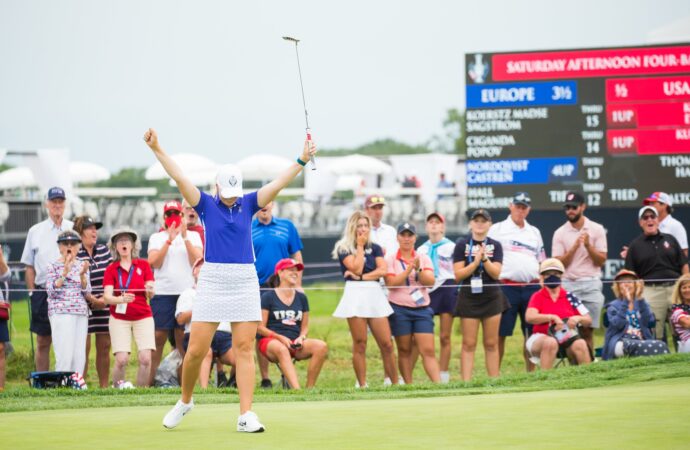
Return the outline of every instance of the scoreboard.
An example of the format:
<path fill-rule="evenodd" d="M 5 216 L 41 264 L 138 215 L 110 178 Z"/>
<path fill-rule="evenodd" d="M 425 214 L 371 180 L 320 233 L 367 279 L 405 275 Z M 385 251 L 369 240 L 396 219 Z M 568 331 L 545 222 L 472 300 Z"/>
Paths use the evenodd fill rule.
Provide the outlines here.
<path fill-rule="evenodd" d="M 671 194 L 675 205 L 690 205 L 690 44 L 667 45 L 598 49 L 497 53 L 475 53 L 466 55 L 466 127 L 468 202 L 470 208 L 505 208 L 517 190 L 530 193 L 534 209 L 560 209 L 568 189 L 584 192 L 589 207 L 624 207 L 639 206 L 645 197 L 656 190 Z"/>

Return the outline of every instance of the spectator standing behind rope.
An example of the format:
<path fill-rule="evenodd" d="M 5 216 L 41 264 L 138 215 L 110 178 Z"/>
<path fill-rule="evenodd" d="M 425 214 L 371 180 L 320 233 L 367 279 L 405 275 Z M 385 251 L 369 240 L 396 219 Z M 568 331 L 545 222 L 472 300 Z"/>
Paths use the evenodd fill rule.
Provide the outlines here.
<path fill-rule="evenodd" d="M 552 242 L 552 256 L 562 261 L 566 269 L 563 279 L 563 285 L 566 290 L 576 296 L 587 308 L 592 318 L 592 327 L 581 327 L 581 333 L 593 353 L 594 348 L 593 337 L 594 329 L 599 328 L 602 308 L 604 303 L 603 286 L 601 279 L 601 267 L 605 264 L 607 255 L 607 242 L 606 231 L 603 226 L 588 219 L 584 214 L 586 207 L 584 196 L 577 192 L 570 191 L 566 195 L 564 206 L 567 222 L 555 231 Z"/>
<path fill-rule="evenodd" d="M 357 380 L 355 387 L 360 388 L 368 387 L 366 375 L 367 326 L 371 331 L 380 350 L 385 373 L 392 377 L 392 383 L 397 384 L 398 378 L 389 322 L 387 318 L 393 311 L 379 282 L 380 278 L 386 275 L 387 269 L 381 247 L 370 240 L 371 219 L 361 211 L 355 211 L 349 218 L 342 236 L 336 243 L 332 253 L 333 258 L 339 260 L 343 276 L 346 281 L 343 294 L 333 316 L 347 319 L 353 342 L 352 351 L 353 366 Z"/>
<path fill-rule="evenodd" d="M 632 271 L 622 269 L 616 274 L 612 288 L 617 299 L 608 304 L 606 312 L 609 324 L 606 331 L 602 357 L 605 360 L 627 356 L 650 356 L 669 353 L 668 346 L 664 342 L 655 340 L 648 326 L 652 319 L 652 313 L 648 303 L 643 298 L 644 282 Z"/>
<path fill-rule="evenodd" d="M 491 215 L 484 209 L 477 209 L 470 215 L 470 238 L 458 238 L 453 255 L 455 279 L 461 284 L 455 314 L 461 318 L 462 329 L 461 372 L 463 381 L 469 381 L 472 377 L 479 325 L 483 327 L 483 344 L 485 352 L 485 361 L 487 372 L 490 377 L 498 377 L 500 373 L 500 363 L 498 343 L 501 314 L 510 307 L 497 283 L 502 268 L 503 254 L 501 243 L 487 236 L 491 223 Z"/>
<path fill-rule="evenodd" d="M 531 331 L 531 326 L 525 319 L 527 306 L 532 295 L 538 290 L 539 263 L 545 259 L 544 247 L 541 233 L 539 229 L 528 223 L 526 219 L 531 211 L 531 198 L 527 192 L 516 192 L 509 206 L 510 213 L 508 218 L 491 226 L 488 236 L 501 244 L 503 255 L 503 263 L 500 276 L 501 290 L 510 303 L 510 309 L 502 313 L 499 331 L 499 366 L 504 354 L 506 337 L 513 335 L 516 322 L 519 316 L 521 331 L 525 342 Z M 527 354 L 523 352 L 526 370 L 531 372 L 535 367 L 530 361 Z"/>
<path fill-rule="evenodd" d="M 103 282 L 105 302 L 110 305 L 110 314 L 109 327 L 115 362 L 113 370 L 113 382 L 115 387 L 126 388 L 125 371 L 130 357 L 132 336 L 134 337 L 138 352 L 137 386 L 148 386 L 151 367 L 151 354 L 155 347 L 155 339 L 154 322 L 151 309 L 147 301 L 154 296 L 154 276 L 149 264 L 146 260 L 139 258 L 141 247 L 140 241 L 136 232 L 126 227 L 112 233 L 108 244 L 114 260 L 106 269 Z"/>
<path fill-rule="evenodd" d="M 145 141 L 168 174 L 176 183 L 183 196 L 198 213 L 204 226 L 206 239 L 205 254 L 205 263 L 201 270 L 198 285 L 198 301 L 194 307 L 189 345 L 183 364 L 182 397 L 163 419 L 163 427 L 174 428 L 193 407 L 192 395 L 201 364 L 220 321 L 231 322 L 235 357 L 237 361 L 237 383 L 240 401 L 240 415 L 237 421 L 237 432 L 261 432 L 265 429 L 251 409 L 255 380 L 253 350 L 258 325 L 261 319 L 260 293 L 251 238 L 251 218 L 256 212 L 274 199 L 299 173 L 316 152 L 315 144 L 309 140 L 305 141 L 302 153 L 291 166 L 285 169 L 278 177 L 255 192 L 244 194 L 242 187 L 242 175 L 238 167 L 230 164 L 220 167 L 216 177 L 217 195 L 213 197 L 197 189 L 175 162 L 160 146 L 155 130 L 149 129 L 144 136 Z"/>
<path fill-rule="evenodd" d="M 643 232 L 629 244 L 625 261 L 625 268 L 634 272 L 645 281 L 646 298 L 656 318 L 656 339 L 665 339 L 665 326 L 673 292 L 673 285 L 676 279 L 682 274 L 688 273 L 688 261 L 674 236 L 659 232 L 657 209 L 651 206 L 643 206 L 638 212 L 639 224 Z"/>
<path fill-rule="evenodd" d="M 566 324 L 569 329 L 574 330 L 580 325 L 588 326 L 591 322 L 591 317 L 586 308 L 576 297 L 566 291 L 562 286 L 562 276 L 565 270 L 562 262 L 555 258 L 550 258 L 543 261 L 540 266 L 540 281 L 543 287 L 532 296 L 527 309 L 526 316 L 527 321 L 533 325 L 533 333 L 527 340 L 526 347 L 529 357 L 534 364 L 539 364 L 542 369 L 551 369 L 558 353 L 560 344 L 556 338 L 550 335 L 549 327 L 553 325 L 555 331 L 561 331 Z M 578 338 L 564 344 L 567 356 L 578 364 L 589 364 L 591 360 L 590 352 L 584 339 Z"/>
<path fill-rule="evenodd" d="M 451 338 L 454 312 L 457 300 L 457 289 L 455 285 L 455 277 L 453 269 L 453 255 L 456 243 L 445 237 L 445 218 L 440 214 L 435 212 L 428 215 L 426 222 L 426 229 L 429 239 L 417 249 L 418 254 L 429 256 L 433 265 L 435 280 L 435 284 L 429 291 L 430 305 L 435 315 L 439 315 L 440 333 L 439 331 L 440 351 L 439 363 L 440 367 L 440 383 L 448 383 L 450 379 L 449 366 L 451 355 Z"/>
<path fill-rule="evenodd" d="M 86 341 L 85 365 L 83 375 L 86 380 L 89 363 L 89 356 L 91 345 L 91 334 L 95 334 L 96 348 L 96 366 L 100 387 L 105 388 L 109 386 L 111 341 L 108 327 L 110 315 L 109 309 L 103 297 L 103 278 L 105 270 L 112 261 L 112 255 L 107 245 L 98 243 L 98 229 L 102 228 L 102 223 L 94 221 L 90 216 L 78 216 L 74 222 L 74 229 L 79 235 L 81 239 L 81 246 L 77 254 L 77 259 L 88 262 L 91 288 L 91 294 L 86 296 L 91 312 L 89 318 L 88 335 Z"/>
<path fill-rule="evenodd" d="M 303 263 L 291 258 L 286 258 L 277 262 L 274 269 L 276 289 L 263 292 L 262 297 L 262 324 L 258 327 L 259 334 L 263 336 L 259 342 L 259 349 L 268 361 L 279 364 L 280 368 L 291 388 L 300 390 L 300 385 L 292 359 L 299 361 L 309 359 L 306 388 L 313 388 L 319 375 L 328 351 L 327 343 L 318 339 L 307 338 L 309 330 L 309 305 L 306 295 L 298 290 L 299 273 L 304 269 Z"/>
<path fill-rule="evenodd" d="M 6 374 L 6 355 L 5 353 L 6 343 L 10 342 L 10 338 L 8 324 L 9 319 L 0 318 L 0 393 L 4 390 Z M 3 283 L 7 281 L 11 278 L 11 271 L 5 260 L 2 249 L 0 247 L 0 283 Z M 4 289 L 0 289 L 0 303 L 5 303 L 4 295 L 3 293 Z M 6 303 L 8 316 L 10 314 L 9 307 L 9 301 Z"/>
<path fill-rule="evenodd" d="M 659 231 L 674 236 L 678 242 L 687 259 L 688 256 L 688 242 L 687 231 L 681 222 L 674 218 L 671 214 L 673 210 L 673 201 L 669 194 L 662 192 L 654 192 L 642 202 L 643 204 L 652 206 L 658 211 Z"/>
<path fill-rule="evenodd" d="M 150 304 L 154 319 L 156 348 L 152 355 L 149 385 L 153 386 L 156 371 L 160 363 L 162 355 L 170 330 L 174 330 L 175 346 L 180 354 L 184 356 L 184 349 L 182 343 L 184 336 L 184 329 L 175 321 L 175 309 L 180 293 L 194 285 L 194 280 L 192 274 L 192 267 L 195 261 L 202 257 L 203 245 L 199 234 L 193 231 L 188 231 L 186 221 L 182 219 L 182 205 L 176 199 L 164 203 L 165 230 L 151 235 L 149 239 L 148 252 L 148 262 L 154 272 L 156 295 L 151 299 Z"/>
<path fill-rule="evenodd" d="M 390 327 L 397 344 L 399 368 L 406 384 L 412 383 L 413 362 L 412 357 L 412 347 L 416 346 L 422 358 L 424 368 L 431 381 L 440 382 L 439 367 L 434 348 L 434 328 L 433 311 L 430 307 L 430 300 L 427 288 L 434 285 L 433 264 L 428 256 L 418 254 L 413 250 L 416 239 L 416 228 L 411 224 L 406 222 L 398 226 L 398 237 L 399 249 L 397 253 L 385 256 L 387 268 L 386 283 L 389 288 L 388 298 L 394 312 L 389 318 Z"/>
<path fill-rule="evenodd" d="M 371 241 L 380 246 L 385 254 L 396 252 L 398 248 L 397 235 L 395 228 L 382 222 L 386 200 L 382 195 L 377 194 L 367 196 L 364 205 L 364 211 L 371 221 Z"/>
<path fill-rule="evenodd" d="M 203 226 L 198 223 L 198 216 L 196 212 L 193 207 L 191 207 L 187 201 L 183 200 L 182 204 L 183 210 L 183 220 L 185 220 L 188 231 L 193 231 L 198 233 L 202 243 L 202 248 L 205 244 L 205 239 Z"/>
<path fill-rule="evenodd" d="M 76 257 L 81 240 L 78 234 L 72 230 L 67 230 L 58 235 L 57 242 L 60 255 L 59 259 L 48 266 L 46 277 L 46 287 L 48 294 L 48 314 L 51 325 L 55 357 L 55 370 L 82 373 L 86 364 L 85 355 L 89 309 L 85 296 L 90 294 L 89 270 L 89 263 L 85 261 L 79 261 Z"/>
<path fill-rule="evenodd" d="M 48 265 L 57 260 L 60 255 L 55 243 L 59 233 L 73 228 L 73 223 L 63 218 L 65 207 L 65 191 L 59 187 L 49 188 L 45 204 L 49 218 L 32 226 L 28 231 L 25 245 L 21 259 L 26 268 L 25 279 L 31 303 L 31 318 L 30 331 L 36 334 L 35 366 L 37 371 L 49 371 L 51 337 L 51 327 L 48 316 L 47 294 L 45 284 Z"/>
<path fill-rule="evenodd" d="M 265 288 L 270 288 L 268 281 L 273 274 L 276 263 L 285 258 L 292 258 L 303 264 L 302 251 L 303 245 L 297 230 L 291 221 L 273 216 L 274 201 L 272 201 L 258 212 L 252 223 L 252 241 L 256 259 L 255 264 L 260 285 Z M 260 371 L 262 388 L 272 388 L 272 383 L 269 377 L 269 364 L 267 359 L 259 350 L 257 341 L 256 353 Z M 302 276 L 302 271 L 298 272 L 297 286 L 301 288 Z"/>
<path fill-rule="evenodd" d="M 674 286 L 672 299 L 673 303 L 671 310 L 671 322 L 678 337 L 678 353 L 690 353 L 690 274 L 684 274 L 678 280 Z"/>

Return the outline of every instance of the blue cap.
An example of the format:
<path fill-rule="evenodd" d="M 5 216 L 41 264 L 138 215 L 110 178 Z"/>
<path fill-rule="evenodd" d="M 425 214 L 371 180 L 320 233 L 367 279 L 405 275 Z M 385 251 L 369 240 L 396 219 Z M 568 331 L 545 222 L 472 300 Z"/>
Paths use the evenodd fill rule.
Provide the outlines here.
<path fill-rule="evenodd" d="M 48 192 L 47 196 L 48 200 L 61 199 L 66 199 L 65 192 L 62 188 L 58 187 L 53 187 L 48 190 Z"/>
<path fill-rule="evenodd" d="M 408 231 L 416 235 L 416 227 L 412 224 L 408 222 L 406 222 L 398 225 L 397 229 L 397 233 L 400 234 L 405 231 Z"/>
<path fill-rule="evenodd" d="M 526 192 L 517 192 L 514 196 L 511 203 L 515 205 L 518 205 L 531 206 L 531 200 L 530 195 Z"/>

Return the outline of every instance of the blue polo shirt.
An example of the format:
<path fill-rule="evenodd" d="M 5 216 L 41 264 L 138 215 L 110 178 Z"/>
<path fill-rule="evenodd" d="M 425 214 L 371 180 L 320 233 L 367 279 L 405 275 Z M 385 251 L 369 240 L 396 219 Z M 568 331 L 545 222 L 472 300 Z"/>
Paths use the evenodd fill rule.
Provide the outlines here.
<path fill-rule="evenodd" d="M 264 224 L 255 218 L 252 223 L 252 239 L 256 257 L 255 264 L 260 284 L 264 284 L 274 272 L 275 265 L 279 260 L 289 257 L 302 249 L 303 245 L 296 228 L 293 223 L 286 219 L 273 217 L 269 224 Z"/>
<path fill-rule="evenodd" d="M 238 198 L 233 206 L 229 208 L 221 202 L 218 196 L 213 197 L 201 191 L 201 197 L 199 202 L 194 208 L 198 214 L 205 233 L 206 243 L 204 250 L 205 261 L 215 263 L 254 264 L 254 254 L 251 236 L 251 223 L 253 215 L 260 209 L 257 202 L 257 192 L 252 192 Z"/>

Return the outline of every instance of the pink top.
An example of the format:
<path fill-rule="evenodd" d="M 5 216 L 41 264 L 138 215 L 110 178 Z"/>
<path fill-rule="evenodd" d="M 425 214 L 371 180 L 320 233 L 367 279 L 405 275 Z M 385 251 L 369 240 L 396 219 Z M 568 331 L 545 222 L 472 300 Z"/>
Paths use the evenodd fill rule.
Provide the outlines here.
<path fill-rule="evenodd" d="M 552 257 L 562 256 L 568 252 L 582 232 L 587 232 L 590 237 L 590 243 L 597 250 L 603 252 L 607 252 L 607 242 L 606 231 L 602 225 L 585 218 L 583 226 L 581 230 L 576 229 L 569 221 L 556 230 L 553 237 L 552 252 Z M 570 263 L 566 268 L 564 278 L 570 280 L 575 280 L 585 278 L 601 278 L 601 267 L 595 266 L 583 244 L 576 251 Z"/>
<path fill-rule="evenodd" d="M 416 270 L 412 269 L 408 278 L 408 282 L 399 287 L 389 287 L 389 302 L 400 306 L 416 308 L 429 306 L 430 300 L 427 287 L 423 286 L 420 282 L 416 280 Z M 409 261 L 402 261 L 399 250 L 394 254 L 392 253 L 385 256 L 388 270 L 388 275 L 397 275 L 405 271 L 408 265 L 411 264 L 415 255 L 420 256 L 420 271 L 429 270 L 433 272 L 433 265 L 431 259 L 426 255 L 413 252 L 413 258 Z"/>

